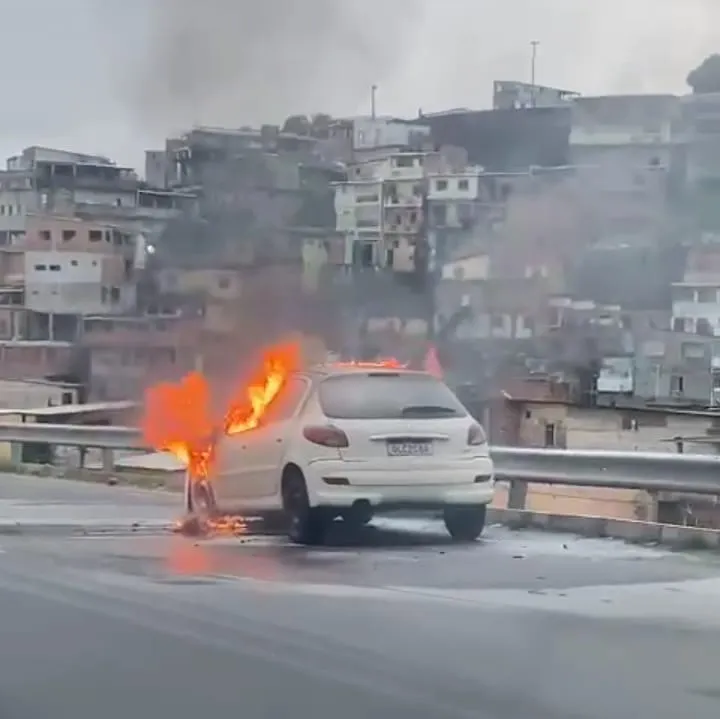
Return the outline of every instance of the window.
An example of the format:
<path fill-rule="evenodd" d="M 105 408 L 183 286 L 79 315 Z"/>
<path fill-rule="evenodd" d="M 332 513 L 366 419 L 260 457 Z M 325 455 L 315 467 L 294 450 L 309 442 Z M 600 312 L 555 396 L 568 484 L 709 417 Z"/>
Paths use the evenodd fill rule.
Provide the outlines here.
<path fill-rule="evenodd" d="M 673 293 L 673 299 L 678 302 L 695 302 L 695 293 L 693 289 L 685 287 L 675 287 Z"/>
<path fill-rule="evenodd" d="M 40 239 L 48 242 L 51 241 L 51 231 L 47 230 L 40 230 L 39 235 Z"/>
<path fill-rule="evenodd" d="M 33 267 L 37 271 L 43 271 L 47 270 L 47 266 L 44 264 L 37 264 Z"/>
<path fill-rule="evenodd" d="M 218 280 L 217 284 L 219 289 L 228 289 L 230 286 L 230 279 L 227 277 L 220 277 Z"/>
<path fill-rule="evenodd" d="M 717 302 L 717 293 L 716 289 L 712 288 L 704 288 L 698 290 L 698 302 L 701 303 L 713 303 L 713 304 Z"/>
<path fill-rule="evenodd" d="M 554 423 L 546 423 L 544 429 L 544 447 L 554 447 L 556 439 L 556 428 Z"/>
<path fill-rule="evenodd" d="M 121 301 L 120 300 L 120 289 L 117 287 L 111 287 L 110 292 L 110 296 L 111 300 L 113 303 Z"/>
<path fill-rule="evenodd" d="M 467 191 L 469 188 L 469 181 L 465 179 L 461 180 L 459 180 L 458 185 L 458 189 L 462 191 Z"/>
<path fill-rule="evenodd" d="M 699 342 L 683 342 L 681 348 L 682 357 L 685 359 L 705 359 L 705 345 Z"/>
<path fill-rule="evenodd" d="M 76 231 L 72 230 L 63 230 L 62 233 L 62 238 L 63 242 L 67 242 L 70 241 L 76 237 Z"/>
<path fill-rule="evenodd" d="M 71 260 L 71 266 L 77 267 L 78 265 L 78 261 L 76 260 Z"/>
<path fill-rule="evenodd" d="M 436 183 L 436 190 L 439 191 L 443 191 L 447 190 L 448 186 L 448 184 L 447 180 L 437 180 Z"/>
<path fill-rule="evenodd" d="M 414 163 L 414 156 L 398 156 L 395 163 L 397 167 L 408 168 L 413 167 Z"/>
<path fill-rule="evenodd" d="M 684 394 L 684 377 L 679 375 L 671 375 L 670 388 L 672 394 Z"/>
<path fill-rule="evenodd" d="M 6 213 L 6 206 L 4 205 L 0 205 L 0 215 L 4 216 Z"/>
<path fill-rule="evenodd" d="M 98 230 L 90 230 L 88 234 L 89 234 L 89 241 L 92 242 L 98 242 L 102 241 L 102 231 Z"/>
<path fill-rule="evenodd" d="M 327 417 L 338 419 L 423 419 L 436 420 L 443 417 L 462 417 L 467 415 L 466 410 L 455 395 L 443 382 L 431 377 L 424 376 L 369 372 L 368 374 L 356 374 L 332 377 L 322 382 L 319 389 L 320 404 Z"/>
<path fill-rule="evenodd" d="M 685 332 L 685 322 L 686 322 L 685 318 L 679 317 L 673 317 L 672 327 L 673 331 L 678 332 Z"/>
<path fill-rule="evenodd" d="M 493 329 L 504 329 L 505 325 L 505 319 L 503 315 L 493 315 L 491 319 L 491 325 Z"/>
<path fill-rule="evenodd" d="M 52 271 L 56 271 L 56 272 L 61 270 L 61 266 L 57 264 L 53 264 L 49 266 L 49 270 Z"/>
<path fill-rule="evenodd" d="M 306 396 L 308 388 L 308 382 L 300 377 L 291 377 L 283 388 L 280 393 L 264 415 L 262 420 L 263 424 L 273 423 L 290 419 L 295 413 Z"/>
<path fill-rule="evenodd" d="M 695 327 L 696 334 L 706 336 L 712 336 L 713 332 L 712 327 L 709 321 L 705 318 L 698 318 L 696 321 L 696 329 Z"/>

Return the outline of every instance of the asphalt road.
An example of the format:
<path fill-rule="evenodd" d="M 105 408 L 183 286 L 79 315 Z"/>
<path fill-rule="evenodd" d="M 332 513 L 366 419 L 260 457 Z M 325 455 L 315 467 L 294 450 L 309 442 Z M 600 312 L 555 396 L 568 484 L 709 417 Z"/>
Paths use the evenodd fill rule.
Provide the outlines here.
<path fill-rule="evenodd" d="M 0 710 L 1 719 L 125 719 L 129 716 L 182 719 L 212 714 L 250 719 L 300 718 L 386 719 L 626 719 L 715 718 L 720 715 L 720 562 L 707 555 L 679 555 L 607 541 L 489 529 L 485 540 L 470 546 L 451 546 L 433 522 L 405 522 L 369 529 L 360 536 L 335 535 L 332 546 L 319 551 L 292 547 L 279 540 L 260 537 L 190 540 L 162 534 L 139 536 L 117 530 L 112 536 L 71 536 L 63 530 L 0 536 L 0 606 L 3 610 Z M 75 508 L 112 505 L 106 490 L 67 483 L 54 498 L 66 522 Z M 111 488 L 123 517 L 130 507 L 148 515 L 173 508 L 166 498 Z M 1 480 L 0 498 L 9 491 Z"/>

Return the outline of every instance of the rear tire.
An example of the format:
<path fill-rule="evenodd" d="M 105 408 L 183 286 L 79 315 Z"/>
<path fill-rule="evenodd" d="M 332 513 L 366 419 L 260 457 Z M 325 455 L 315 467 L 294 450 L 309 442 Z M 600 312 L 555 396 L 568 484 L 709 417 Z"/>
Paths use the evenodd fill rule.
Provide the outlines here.
<path fill-rule="evenodd" d="M 310 506 L 306 483 L 303 474 L 298 470 L 288 470 L 283 478 L 282 487 L 283 506 L 288 522 L 288 537 L 291 542 L 303 545 L 320 545 L 324 543 L 329 523 L 327 514 L 320 508 L 314 508 Z"/>
<path fill-rule="evenodd" d="M 445 509 L 443 517 L 446 528 L 453 540 L 461 542 L 470 542 L 474 541 L 481 535 L 485 525 L 487 512 L 487 505 L 475 505 L 477 506 L 459 507 L 449 507 Z"/>

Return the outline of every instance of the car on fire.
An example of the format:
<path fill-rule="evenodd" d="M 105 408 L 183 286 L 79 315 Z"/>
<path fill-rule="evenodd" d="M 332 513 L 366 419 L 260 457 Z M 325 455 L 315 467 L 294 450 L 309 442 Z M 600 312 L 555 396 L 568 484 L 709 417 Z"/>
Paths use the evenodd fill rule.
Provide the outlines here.
<path fill-rule="evenodd" d="M 283 390 L 254 430 L 221 439 L 217 446 L 215 477 L 212 483 L 191 482 L 186 493 L 190 503 L 211 512 L 263 515 L 282 514 L 288 519 L 290 540 L 303 544 L 322 544 L 330 523 L 339 518 L 359 526 L 368 522 L 377 513 L 407 510 L 442 511 L 446 529 L 456 541 L 473 541 L 483 532 L 487 508 L 494 495 L 494 472 L 485 432 L 443 380 L 431 373 L 372 363 L 334 363 L 288 375 Z"/>

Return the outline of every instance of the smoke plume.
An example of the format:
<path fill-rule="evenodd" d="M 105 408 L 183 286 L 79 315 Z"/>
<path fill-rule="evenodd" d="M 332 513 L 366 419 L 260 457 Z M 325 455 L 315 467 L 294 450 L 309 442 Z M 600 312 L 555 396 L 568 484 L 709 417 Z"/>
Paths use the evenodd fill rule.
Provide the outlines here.
<path fill-rule="evenodd" d="M 196 124 L 235 126 L 281 121 L 290 114 L 341 111 L 352 113 L 369 107 L 370 86 L 391 75 L 402 51 L 402 40 L 422 18 L 421 5 L 410 0 L 366 0 L 362 4 L 337 0 L 162 0 L 152 0 L 147 50 L 134 77 L 134 105 L 139 123 L 156 128 L 181 127 Z"/>

